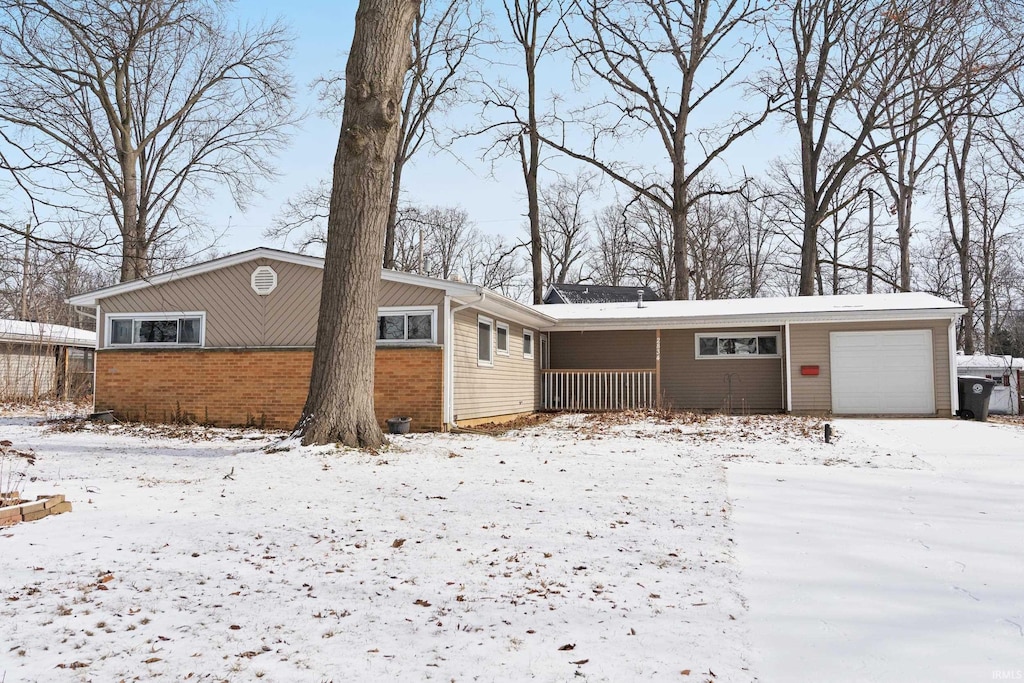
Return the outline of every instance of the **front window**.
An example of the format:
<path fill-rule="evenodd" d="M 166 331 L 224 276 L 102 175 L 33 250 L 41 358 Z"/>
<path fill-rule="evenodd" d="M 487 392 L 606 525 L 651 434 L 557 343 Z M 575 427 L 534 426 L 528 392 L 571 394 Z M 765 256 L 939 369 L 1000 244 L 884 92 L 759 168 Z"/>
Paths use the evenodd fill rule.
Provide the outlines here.
<path fill-rule="evenodd" d="M 779 357 L 779 334 L 774 332 L 756 332 L 739 334 L 696 334 L 696 358 L 747 357 Z"/>
<path fill-rule="evenodd" d="M 478 365 L 487 366 L 493 365 L 493 358 L 492 351 L 493 343 L 492 339 L 493 331 L 493 320 L 479 315 L 478 320 Z"/>
<path fill-rule="evenodd" d="M 501 355 L 509 355 L 509 327 L 507 324 L 498 322 L 496 326 L 496 339 L 497 353 Z"/>
<path fill-rule="evenodd" d="M 434 343 L 434 314 L 432 310 L 418 310 L 380 309 L 378 314 L 377 337 L 378 343 Z"/>
<path fill-rule="evenodd" d="M 109 323 L 108 346 L 154 345 L 167 345 L 198 346 L 202 344 L 202 333 L 203 319 L 201 314 L 193 314 L 177 316 L 144 314 L 129 316 L 110 316 Z"/>
<path fill-rule="evenodd" d="M 523 357 L 526 359 L 533 359 L 533 332 L 528 330 L 524 330 L 523 335 Z"/>

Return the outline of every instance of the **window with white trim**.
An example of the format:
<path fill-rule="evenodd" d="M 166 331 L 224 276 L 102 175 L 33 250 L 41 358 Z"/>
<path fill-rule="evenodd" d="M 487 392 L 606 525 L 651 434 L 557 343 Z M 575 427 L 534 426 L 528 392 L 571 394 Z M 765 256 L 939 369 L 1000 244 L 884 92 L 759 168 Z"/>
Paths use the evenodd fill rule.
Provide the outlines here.
<path fill-rule="evenodd" d="M 532 359 L 533 357 L 534 334 L 532 331 L 523 329 L 523 359 Z"/>
<path fill-rule="evenodd" d="M 496 325 L 496 341 L 497 353 L 500 355 L 509 355 L 509 327 L 507 323 L 498 322 Z"/>
<path fill-rule="evenodd" d="M 117 346 L 202 346 L 204 339 L 204 314 L 200 313 L 178 314 L 148 314 L 108 315 L 106 345 L 110 347 Z"/>
<path fill-rule="evenodd" d="M 698 359 L 747 357 L 776 358 L 780 357 L 780 334 L 776 332 L 751 332 L 742 334 L 734 333 L 704 334 L 695 334 L 695 354 Z"/>
<path fill-rule="evenodd" d="M 404 344 L 409 343 L 430 344 L 436 340 L 435 308 L 389 308 L 383 307 L 378 309 L 377 344 Z"/>
<path fill-rule="evenodd" d="M 493 366 L 493 320 L 483 316 L 478 316 L 478 365 L 483 366 Z"/>

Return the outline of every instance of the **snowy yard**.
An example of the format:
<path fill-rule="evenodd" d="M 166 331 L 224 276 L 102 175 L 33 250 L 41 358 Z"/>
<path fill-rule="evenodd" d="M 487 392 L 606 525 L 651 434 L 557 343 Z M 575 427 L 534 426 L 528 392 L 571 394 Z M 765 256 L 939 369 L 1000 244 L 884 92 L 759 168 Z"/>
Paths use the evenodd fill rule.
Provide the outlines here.
<path fill-rule="evenodd" d="M 789 418 L 713 418 L 695 423 L 562 417 L 547 425 L 495 436 L 421 435 L 399 438 L 381 454 L 297 447 L 258 432 L 90 426 L 87 431 L 62 431 L 10 413 L 0 417 L 0 437 L 37 456 L 19 486 L 24 496 L 62 492 L 74 503 L 74 512 L 0 530 L 0 681 L 231 680 L 309 681 L 392 680 L 794 681 L 985 680 L 1024 669 L 1024 586 L 1024 427 L 948 421 L 837 421 L 838 443 L 822 444 L 818 421 Z"/>

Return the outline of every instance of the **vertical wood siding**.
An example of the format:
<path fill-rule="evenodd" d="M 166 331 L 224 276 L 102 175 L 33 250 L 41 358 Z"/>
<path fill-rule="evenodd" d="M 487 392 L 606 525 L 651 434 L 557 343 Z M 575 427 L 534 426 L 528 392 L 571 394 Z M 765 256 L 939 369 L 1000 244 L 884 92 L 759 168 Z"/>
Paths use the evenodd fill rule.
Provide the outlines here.
<path fill-rule="evenodd" d="M 252 261 L 106 298 L 100 301 L 99 346 L 103 347 L 107 315 L 117 313 L 206 311 L 205 343 L 207 348 L 242 347 L 310 347 L 314 345 L 319 307 L 322 269 L 270 259 L 257 259 Z M 444 291 L 440 290 L 386 281 L 381 282 L 380 306 L 422 306 L 435 308 L 440 344 L 444 327 L 441 318 Z M 253 291 L 250 284 L 251 272 L 261 265 L 270 265 L 278 273 L 278 286 L 270 295 L 260 296 Z"/>
<path fill-rule="evenodd" d="M 792 366 L 790 370 L 792 382 L 793 411 L 799 413 L 823 413 L 832 411 L 829 332 L 860 331 L 926 330 L 932 331 L 933 370 L 936 413 L 947 416 L 951 414 L 948 330 L 949 320 L 931 321 L 898 321 L 894 322 L 795 324 L 791 325 L 791 342 Z M 800 365 L 819 365 L 819 376 L 801 376 Z"/>
<path fill-rule="evenodd" d="M 695 334 L 722 332 L 741 334 L 745 332 L 769 332 L 780 331 L 778 327 L 762 326 L 753 328 L 663 330 L 661 352 L 661 388 L 666 407 L 684 410 L 730 412 L 734 414 L 780 412 L 785 406 L 783 362 L 780 358 L 739 357 L 695 358 Z M 779 351 L 784 354 L 784 340 L 780 334 Z M 732 375 L 731 400 L 729 379 Z"/>
<path fill-rule="evenodd" d="M 656 360 L 655 356 L 656 334 L 654 330 L 628 330 L 618 331 L 555 332 L 550 334 L 550 363 L 552 369 L 654 369 Z"/>
<path fill-rule="evenodd" d="M 538 410 L 540 396 L 539 333 L 533 327 L 534 335 L 534 359 L 523 359 L 523 326 L 471 308 L 454 313 L 453 380 L 453 410 L 456 421 L 510 415 Z M 477 332 L 478 318 L 481 314 L 493 320 L 495 325 L 500 322 L 509 324 L 509 356 L 499 355 L 496 350 L 495 334 L 492 330 L 493 367 L 481 367 L 477 365 Z"/>

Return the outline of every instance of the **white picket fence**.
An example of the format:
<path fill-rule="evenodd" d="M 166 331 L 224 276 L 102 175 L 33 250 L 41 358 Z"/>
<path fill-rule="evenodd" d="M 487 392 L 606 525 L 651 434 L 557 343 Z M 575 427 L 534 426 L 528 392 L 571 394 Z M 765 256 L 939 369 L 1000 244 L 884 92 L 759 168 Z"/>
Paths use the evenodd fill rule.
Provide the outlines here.
<path fill-rule="evenodd" d="M 655 369 L 619 370 L 559 370 L 542 370 L 543 406 L 545 410 L 577 411 L 584 412 L 648 409 L 656 407 L 656 392 Z"/>

